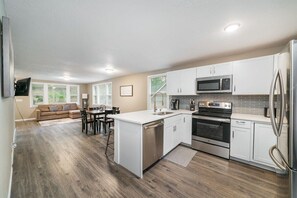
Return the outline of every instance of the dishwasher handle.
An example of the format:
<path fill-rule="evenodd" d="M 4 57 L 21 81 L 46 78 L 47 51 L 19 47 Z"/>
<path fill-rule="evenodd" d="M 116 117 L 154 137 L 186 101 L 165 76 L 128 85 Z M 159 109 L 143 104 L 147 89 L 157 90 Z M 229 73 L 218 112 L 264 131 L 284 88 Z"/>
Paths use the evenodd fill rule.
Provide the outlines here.
<path fill-rule="evenodd" d="M 165 125 L 162 123 L 164 122 L 161 122 L 156 124 L 144 126 L 145 131 L 147 129 L 154 128 Z"/>

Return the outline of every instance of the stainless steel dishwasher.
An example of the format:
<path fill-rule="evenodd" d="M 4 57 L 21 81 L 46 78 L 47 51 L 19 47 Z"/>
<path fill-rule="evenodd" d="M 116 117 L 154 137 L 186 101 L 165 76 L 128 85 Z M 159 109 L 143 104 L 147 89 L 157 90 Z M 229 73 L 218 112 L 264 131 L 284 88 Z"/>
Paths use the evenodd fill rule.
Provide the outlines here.
<path fill-rule="evenodd" d="M 147 169 L 150 166 L 162 157 L 163 153 L 163 126 L 164 124 L 162 119 L 161 121 L 157 121 L 153 122 L 143 125 L 143 170 Z"/>

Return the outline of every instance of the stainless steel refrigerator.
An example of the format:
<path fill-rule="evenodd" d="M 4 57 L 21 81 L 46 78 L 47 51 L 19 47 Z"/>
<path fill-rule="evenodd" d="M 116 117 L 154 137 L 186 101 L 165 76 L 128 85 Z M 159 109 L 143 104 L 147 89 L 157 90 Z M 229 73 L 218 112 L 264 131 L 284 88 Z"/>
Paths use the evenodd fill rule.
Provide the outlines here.
<path fill-rule="evenodd" d="M 270 156 L 274 162 L 280 169 L 286 179 L 287 195 L 288 197 L 297 198 L 297 40 L 292 40 L 287 45 L 279 54 L 276 60 L 274 77 L 271 86 L 269 99 L 270 117 L 274 133 L 277 137 L 277 144 L 270 148 L 269 153 Z M 277 111 L 274 111 L 275 107 Z"/>

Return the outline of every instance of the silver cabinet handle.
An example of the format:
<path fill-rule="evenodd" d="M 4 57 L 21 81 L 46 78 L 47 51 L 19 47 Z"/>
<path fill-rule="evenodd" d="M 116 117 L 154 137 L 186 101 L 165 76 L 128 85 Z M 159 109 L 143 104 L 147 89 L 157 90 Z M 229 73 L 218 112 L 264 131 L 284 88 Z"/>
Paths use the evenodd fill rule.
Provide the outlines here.
<path fill-rule="evenodd" d="M 146 126 L 143 128 L 146 129 L 155 128 L 161 126 L 163 126 L 163 123 L 160 123 L 158 124 Z"/>
<path fill-rule="evenodd" d="M 283 156 L 279 150 L 276 146 L 275 144 L 274 146 L 272 146 L 269 150 L 269 154 L 274 163 L 282 170 L 287 171 L 287 167 L 282 164 L 282 163 L 277 160 L 273 153 L 274 150 L 276 150 L 280 156 L 283 161 L 284 161 L 284 157 Z M 286 165 L 285 161 L 284 164 Z"/>
<path fill-rule="evenodd" d="M 233 89 L 235 93 L 236 91 L 236 85 L 234 85 L 234 89 Z"/>
<path fill-rule="evenodd" d="M 270 117 L 271 123 L 272 123 L 272 127 L 275 135 L 278 137 L 281 135 L 282 128 L 284 116 L 285 105 L 284 86 L 282 76 L 280 70 L 278 69 L 275 73 L 271 84 L 269 98 Z M 274 90 L 276 86 L 277 79 L 279 79 L 280 87 L 281 100 L 280 115 L 280 119 L 278 125 L 275 120 L 274 105 Z"/>
<path fill-rule="evenodd" d="M 13 142 L 11 145 L 11 146 L 14 150 L 17 146 L 17 144 Z"/>
<path fill-rule="evenodd" d="M 236 121 L 237 124 L 245 124 L 247 122 L 243 121 Z"/>
<path fill-rule="evenodd" d="M 183 119 L 185 124 L 185 117 Z"/>
<path fill-rule="evenodd" d="M 232 131 L 232 138 L 234 138 L 234 131 Z"/>
<path fill-rule="evenodd" d="M 230 119 L 226 119 L 222 118 L 210 117 L 204 116 L 194 115 L 196 116 L 192 116 L 192 118 L 197 119 L 203 120 L 218 121 L 216 122 L 230 123 Z"/>

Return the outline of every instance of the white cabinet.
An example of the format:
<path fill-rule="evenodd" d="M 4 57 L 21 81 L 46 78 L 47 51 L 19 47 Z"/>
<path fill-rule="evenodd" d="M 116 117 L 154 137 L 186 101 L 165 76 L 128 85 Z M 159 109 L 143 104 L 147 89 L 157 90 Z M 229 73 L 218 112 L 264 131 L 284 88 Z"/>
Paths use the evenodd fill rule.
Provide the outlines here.
<path fill-rule="evenodd" d="M 231 130 L 230 149 L 230 156 L 233 157 L 244 160 L 249 161 L 250 161 L 251 157 L 252 141 L 252 122 L 248 121 L 240 120 L 233 120 L 232 118 L 231 125 Z"/>
<path fill-rule="evenodd" d="M 167 94 L 170 95 L 195 95 L 196 93 L 195 87 L 196 81 L 196 68 L 190 68 L 188 69 L 180 70 L 168 72 L 167 75 Z"/>
<path fill-rule="evenodd" d="M 183 143 L 190 145 L 191 145 L 192 135 L 192 116 L 190 115 L 184 115 L 186 114 L 182 115 L 182 130 L 181 135 L 182 135 L 181 139 Z"/>
<path fill-rule="evenodd" d="M 274 167 L 275 166 L 269 155 L 269 149 L 274 145 L 276 145 L 277 139 L 273 132 L 272 126 L 269 124 L 261 124 L 255 123 L 254 134 L 254 146 L 253 161 L 254 161 L 261 164 L 270 166 Z"/>
<path fill-rule="evenodd" d="M 182 126 L 182 115 L 178 115 L 176 116 L 175 116 L 164 119 L 164 131 L 163 150 L 163 155 L 165 155 L 174 148 L 181 142 L 182 134 L 181 136 Z"/>
<path fill-rule="evenodd" d="M 274 61 L 274 57 L 272 54 L 271 56 L 267 56 L 239 61 L 235 61 L 233 65 L 233 95 L 262 95 L 260 94 L 269 95 L 270 85 L 272 80 L 273 74 Z"/>
<path fill-rule="evenodd" d="M 231 62 L 226 62 L 228 63 L 224 63 L 211 65 L 199 67 L 197 67 L 197 78 L 209 77 L 213 76 L 217 76 L 232 75 L 233 71 L 233 63 Z"/>

